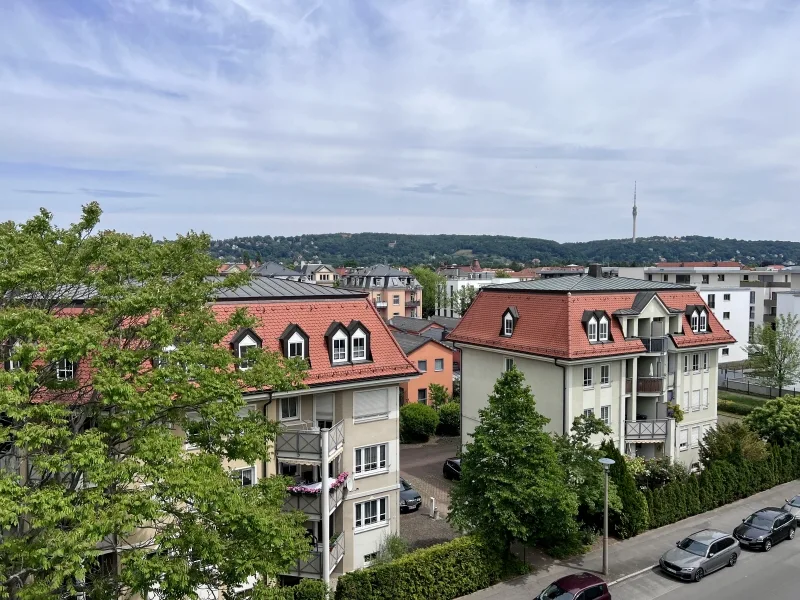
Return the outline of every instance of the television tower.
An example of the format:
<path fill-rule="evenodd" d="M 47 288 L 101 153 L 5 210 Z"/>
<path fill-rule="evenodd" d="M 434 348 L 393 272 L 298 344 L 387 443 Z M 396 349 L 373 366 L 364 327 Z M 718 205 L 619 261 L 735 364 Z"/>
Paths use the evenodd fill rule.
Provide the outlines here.
<path fill-rule="evenodd" d="M 633 207 L 632 211 L 633 221 L 633 231 L 632 242 L 636 244 L 636 224 L 638 211 L 636 203 L 636 180 L 634 184 Z"/>

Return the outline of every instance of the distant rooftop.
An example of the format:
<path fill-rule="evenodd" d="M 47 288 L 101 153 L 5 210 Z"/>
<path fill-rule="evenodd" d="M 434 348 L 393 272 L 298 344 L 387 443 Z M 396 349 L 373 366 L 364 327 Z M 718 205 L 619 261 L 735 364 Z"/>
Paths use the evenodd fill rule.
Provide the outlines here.
<path fill-rule="evenodd" d="M 405 354 L 408 355 L 429 342 L 434 342 L 436 341 L 424 336 L 399 332 L 392 332 L 393 336 L 400 346 Z"/>
<path fill-rule="evenodd" d="M 249 300 L 272 299 L 327 299 L 362 298 L 366 296 L 365 292 L 299 282 L 288 280 L 265 277 L 254 277 L 247 285 L 231 290 L 220 290 L 218 294 L 218 300 Z"/>
<path fill-rule="evenodd" d="M 533 280 L 504 284 L 495 284 L 481 289 L 488 291 L 519 291 L 542 292 L 629 292 L 647 290 L 694 290 L 693 286 L 673 284 L 665 282 L 643 280 L 621 277 L 594 277 L 586 275 L 576 275 L 556 278 Z"/>

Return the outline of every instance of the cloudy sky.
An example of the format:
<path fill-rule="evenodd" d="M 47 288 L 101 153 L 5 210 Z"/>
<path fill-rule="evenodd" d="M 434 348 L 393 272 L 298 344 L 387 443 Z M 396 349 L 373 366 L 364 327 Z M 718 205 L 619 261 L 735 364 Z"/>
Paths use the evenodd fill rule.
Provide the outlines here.
<path fill-rule="evenodd" d="M 639 235 L 709 235 L 755 239 L 799 239 L 800 141 L 800 7 L 794 0 L 582 0 L 546 1 L 497 0 L 1 0 L 0 5 L 0 219 L 22 220 L 43 205 L 67 223 L 90 198 L 102 202 L 107 227 L 168 237 L 192 228 L 220 236 L 346 231 L 513 234 L 568 241 L 629 236 L 633 182 L 638 179 Z"/>

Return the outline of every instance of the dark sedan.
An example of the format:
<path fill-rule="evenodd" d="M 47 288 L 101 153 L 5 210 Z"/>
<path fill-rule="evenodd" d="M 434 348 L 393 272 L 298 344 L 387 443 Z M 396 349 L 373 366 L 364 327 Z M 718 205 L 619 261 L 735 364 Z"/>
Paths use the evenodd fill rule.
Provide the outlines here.
<path fill-rule="evenodd" d="M 769 551 L 773 545 L 785 539 L 793 540 L 795 536 L 796 524 L 794 516 L 788 512 L 776 507 L 769 507 L 757 511 L 748 517 L 734 530 L 733 534 L 743 547 L 758 548 Z"/>
<path fill-rule="evenodd" d="M 461 474 L 461 458 L 450 458 L 445 461 L 443 468 L 443 474 L 446 479 L 456 480 L 460 480 Z"/>
<path fill-rule="evenodd" d="M 408 484 L 402 477 L 400 480 L 400 513 L 418 510 L 421 505 L 422 501 L 420 494 Z"/>
<path fill-rule="evenodd" d="M 592 574 L 584 572 L 580 574 L 570 575 L 561 578 L 550 585 L 537 596 L 535 600 L 611 600 L 611 596 L 609 592 L 607 584 L 600 578 Z"/>

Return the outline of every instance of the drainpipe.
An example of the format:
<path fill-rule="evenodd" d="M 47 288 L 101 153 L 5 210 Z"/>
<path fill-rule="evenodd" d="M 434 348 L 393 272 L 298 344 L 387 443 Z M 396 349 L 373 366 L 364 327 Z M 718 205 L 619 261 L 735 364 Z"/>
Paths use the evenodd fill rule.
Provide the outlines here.
<path fill-rule="evenodd" d="M 321 440 L 321 451 L 322 457 L 321 466 L 321 508 L 322 538 L 322 578 L 327 587 L 330 583 L 330 505 L 330 481 L 328 472 L 329 464 L 328 458 L 329 454 L 329 430 L 323 428 L 320 432 Z"/>
<path fill-rule="evenodd" d="M 562 415 L 563 423 L 563 434 L 567 435 L 571 428 L 568 422 L 567 388 L 566 367 L 558 362 L 558 359 L 554 359 L 554 364 L 562 369 L 562 377 L 563 385 L 562 394 L 563 416 Z"/>

